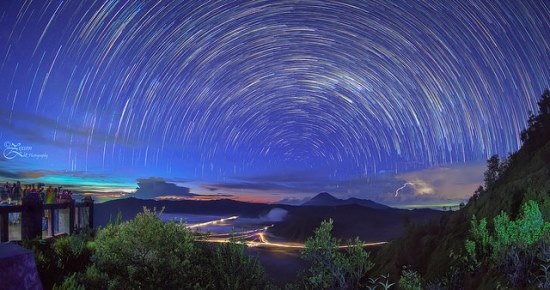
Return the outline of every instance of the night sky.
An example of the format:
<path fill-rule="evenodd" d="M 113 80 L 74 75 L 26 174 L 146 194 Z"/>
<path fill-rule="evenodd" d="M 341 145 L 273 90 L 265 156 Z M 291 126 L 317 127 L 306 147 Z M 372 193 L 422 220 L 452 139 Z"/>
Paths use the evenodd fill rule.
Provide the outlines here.
<path fill-rule="evenodd" d="M 299 199 L 324 190 L 342 197 L 352 196 L 405 204 L 465 199 L 482 180 L 483 162 L 493 154 L 507 155 L 521 147 L 519 135 L 543 90 L 550 86 L 550 1 L 384 1 L 37 1 L 4 0 L 0 4 L 0 139 L 5 153 L 0 162 L 0 176 L 7 181 L 42 182 L 77 186 L 83 191 L 114 192 L 136 188 L 137 182 L 171 182 L 183 187 L 182 196 L 189 192 L 257 201 L 271 201 L 284 198 Z"/>

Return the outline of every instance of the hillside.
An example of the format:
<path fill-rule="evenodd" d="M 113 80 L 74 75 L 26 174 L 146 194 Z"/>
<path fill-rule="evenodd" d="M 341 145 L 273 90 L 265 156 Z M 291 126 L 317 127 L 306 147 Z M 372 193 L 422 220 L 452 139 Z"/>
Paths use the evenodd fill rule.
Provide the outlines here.
<path fill-rule="evenodd" d="M 410 210 L 389 208 L 387 209 L 374 209 L 355 204 L 348 204 L 337 206 L 303 206 L 292 208 L 289 212 L 288 217 L 283 221 L 275 224 L 275 226 L 269 231 L 277 236 L 282 237 L 288 240 L 302 242 L 312 235 L 314 231 L 323 220 L 333 219 L 334 223 L 334 236 L 340 239 L 346 240 L 358 237 L 362 240 L 368 242 L 388 241 L 401 236 L 405 233 L 406 225 L 412 222 L 422 224 L 431 219 L 445 215 L 447 213 L 441 211 L 426 209 L 420 209 Z"/>
<path fill-rule="evenodd" d="M 541 113 L 529 120 L 530 127 L 521 134 L 524 144 L 521 149 L 502 161 L 495 157 L 491 158 L 488 162 L 489 168 L 485 174 L 486 183 L 484 188 L 479 188 L 464 208 L 451 214 L 430 222 L 427 226 L 410 226 L 405 236 L 392 242 L 376 253 L 375 261 L 378 273 L 389 273 L 398 276 L 403 266 L 408 265 L 420 273 L 426 281 L 433 281 L 452 274 L 454 268 L 460 256 L 465 256 L 464 244 L 470 233 L 470 221 L 475 214 L 477 220 L 485 218 L 490 221 L 503 211 L 512 219 L 517 218 L 522 204 L 529 200 L 535 201 L 538 205 L 545 221 L 550 220 L 550 92 L 546 91 L 542 99 L 539 103 Z M 483 265 L 475 274 L 464 277 L 464 287 L 468 289 L 494 287 L 500 277 L 491 271 L 491 265 Z"/>

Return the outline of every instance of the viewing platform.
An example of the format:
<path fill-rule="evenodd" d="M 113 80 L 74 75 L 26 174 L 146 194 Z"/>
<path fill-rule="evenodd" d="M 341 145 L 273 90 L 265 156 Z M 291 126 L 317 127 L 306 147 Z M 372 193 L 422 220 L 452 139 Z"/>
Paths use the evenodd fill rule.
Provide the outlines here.
<path fill-rule="evenodd" d="M 37 196 L 29 195 L 21 200 L 18 204 L 0 204 L 0 242 L 17 241 L 38 238 L 46 239 L 61 234 L 69 234 L 87 228 L 93 228 L 93 212 L 94 202 L 91 197 L 86 197 L 81 201 L 76 201 L 72 198 L 60 199 L 53 203 L 43 203 Z"/>

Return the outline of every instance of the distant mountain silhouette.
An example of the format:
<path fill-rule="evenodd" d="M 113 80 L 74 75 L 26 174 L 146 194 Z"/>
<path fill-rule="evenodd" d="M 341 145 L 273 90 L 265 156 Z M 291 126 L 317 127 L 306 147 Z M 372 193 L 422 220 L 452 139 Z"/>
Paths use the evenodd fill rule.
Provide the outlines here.
<path fill-rule="evenodd" d="M 405 233 L 406 225 L 410 223 L 423 224 L 433 218 L 438 218 L 448 213 L 429 209 L 419 209 L 411 210 L 390 208 L 384 209 L 375 209 L 355 204 L 346 204 L 348 205 L 328 206 L 303 206 L 293 207 L 288 210 L 287 218 L 281 222 L 275 223 L 275 226 L 268 231 L 272 234 L 290 241 L 302 242 L 312 235 L 314 231 L 320 224 L 324 220 L 333 219 L 334 223 L 333 233 L 335 237 L 346 240 L 358 237 L 362 240 L 368 242 L 381 241 L 388 241 L 401 236 Z"/>
<path fill-rule="evenodd" d="M 179 201 L 163 200 L 141 199 L 130 197 L 131 198 L 119 199 L 97 204 L 94 207 L 94 225 L 99 226 L 106 226 L 110 220 L 114 220 L 118 213 L 121 213 L 123 222 L 132 219 L 139 213 L 142 212 L 144 207 L 151 209 L 156 209 L 158 213 L 162 210 L 167 213 L 178 213 L 208 215 L 238 215 L 242 217 L 250 217 L 254 218 L 268 213 L 271 209 L 276 207 L 285 208 L 285 205 L 274 205 L 258 203 L 251 203 L 243 202 L 227 199 L 205 201 L 191 200 L 183 200 Z"/>
<path fill-rule="evenodd" d="M 339 238 L 347 239 L 357 236 L 366 241 L 390 240 L 403 235 L 406 224 L 411 222 L 422 223 L 431 218 L 442 216 L 444 212 L 426 209 L 416 210 L 395 209 L 366 200 L 358 199 L 341 200 L 327 193 L 323 193 L 312 199 L 320 205 L 322 201 L 330 205 L 298 206 L 275 204 L 249 203 L 226 199 L 206 201 L 190 200 L 177 201 L 159 200 L 148 200 L 133 198 L 120 199 L 96 204 L 94 208 L 94 225 L 99 226 L 106 226 L 110 220 L 114 220 L 119 211 L 123 221 L 133 219 L 137 213 L 142 212 L 144 207 L 151 209 L 156 208 L 158 212 L 163 209 L 167 213 L 173 213 L 228 216 L 233 215 L 249 218 L 260 218 L 266 216 L 272 209 L 279 208 L 288 212 L 285 219 L 275 223 L 275 226 L 268 231 L 276 236 L 289 241 L 303 241 L 312 234 L 322 221 L 330 218 L 334 219 L 334 234 Z M 384 208 L 373 208 L 372 204 Z M 360 205 L 360 203 L 368 204 L 369 206 Z"/>
<path fill-rule="evenodd" d="M 302 204 L 304 206 L 334 206 L 351 205 L 356 204 L 365 207 L 376 209 L 389 209 L 390 207 L 385 205 L 374 202 L 374 201 L 356 198 L 339 199 L 330 194 L 326 192 L 322 192 L 317 195 L 308 201 Z"/>

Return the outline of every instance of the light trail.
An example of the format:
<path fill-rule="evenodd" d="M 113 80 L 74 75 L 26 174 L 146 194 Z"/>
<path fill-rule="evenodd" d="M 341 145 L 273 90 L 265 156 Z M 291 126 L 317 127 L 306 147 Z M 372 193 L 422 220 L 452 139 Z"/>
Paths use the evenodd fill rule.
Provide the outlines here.
<path fill-rule="evenodd" d="M 282 248 L 301 249 L 305 248 L 305 244 L 300 243 L 282 242 L 271 242 L 267 239 L 265 231 L 271 227 L 265 227 L 261 229 L 235 233 L 234 232 L 232 238 L 238 240 L 243 240 L 246 245 L 250 247 Z M 220 238 L 218 234 L 217 237 L 208 236 L 205 240 L 206 242 L 219 243 L 226 243 L 230 242 L 231 238 Z M 386 241 L 363 243 L 363 247 L 371 247 L 383 245 L 387 243 Z M 344 249 L 350 247 L 349 245 L 341 245 L 337 248 Z M 252 238 L 258 238 L 253 240 L 246 240 Z M 229 236 L 231 234 L 223 234 Z"/>
<path fill-rule="evenodd" d="M 409 182 L 406 183 L 395 191 L 395 196 L 393 197 L 397 197 L 399 193 L 400 190 L 404 189 L 407 185 L 414 186 L 414 184 Z"/>
<path fill-rule="evenodd" d="M 191 229 L 206 226 L 224 222 L 229 220 L 233 220 L 238 218 L 238 216 L 230 216 L 232 217 L 224 218 L 220 219 L 206 222 L 195 224 L 189 225 L 186 227 Z"/>
<path fill-rule="evenodd" d="M 247 246 L 252 247 L 280 248 L 301 249 L 305 248 L 305 244 L 288 242 L 270 242 L 266 236 L 266 231 L 275 225 L 271 225 L 244 231 L 227 233 L 213 234 L 208 234 L 204 236 L 206 238 L 202 241 L 213 243 L 228 243 L 232 240 L 242 240 Z M 238 218 L 238 216 L 233 216 L 225 218 L 189 225 L 187 226 L 190 230 L 206 226 L 219 224 L 230 220 L 234 220 Z M 388 243 L 385 241 L 378 242 L 364 243 L 362 247 L 370 247 L 382 245 Z M 337 247 L 343 249 L 350 247 L 349 245 L 342 245 Z"/>

